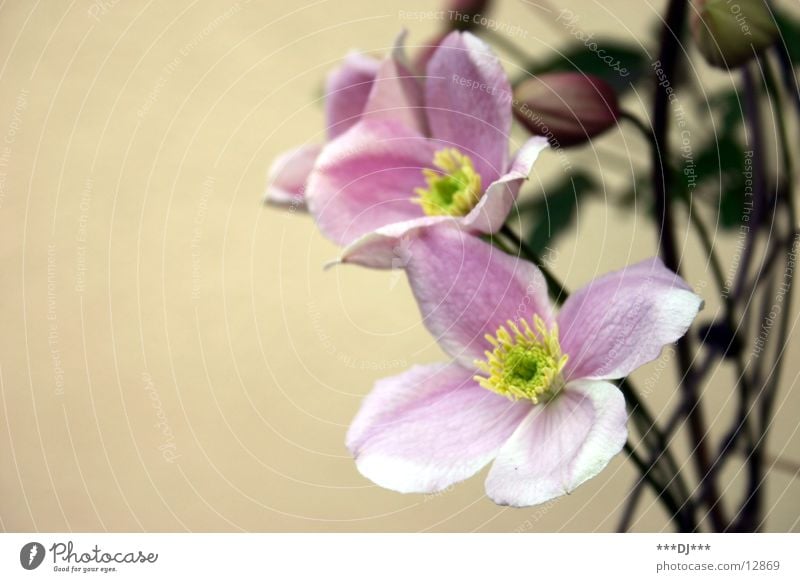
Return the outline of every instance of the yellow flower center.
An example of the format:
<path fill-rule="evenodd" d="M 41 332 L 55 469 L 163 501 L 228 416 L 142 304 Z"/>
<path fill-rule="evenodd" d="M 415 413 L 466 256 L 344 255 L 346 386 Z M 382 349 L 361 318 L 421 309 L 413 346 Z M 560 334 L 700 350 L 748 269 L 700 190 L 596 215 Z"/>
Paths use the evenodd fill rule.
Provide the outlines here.
<path fill-rule="evenodd" d="M 446 148 L 435 152 L 433 163 L 440 171 L 429 169 L 422 170 L 427 184 L 426 188 L 416 188 L 415 192 L 418 197 L 411 200 L 421 206 L 426 214 L 433 216 L 445 215 L 456 216 L 465 216 L 478 203 L 482 193 L 480 175 L 476 172 L 471 159 L 454 148 Z"/>
<path fill-rule="evenodd" d="M 527 399 L 536 404 L 549 401 L 563 388 L 565 382 L 561 373 L 567 361 L 567 356 L 562 354 L 558 338 L 558 329 L 555 324 L 549 331 L 540 316 L 535 315 L 533 319 L 533 329 L 524 318 L 518 324 L 507 320 L 507 327 L 501 325 L 494 336 L 486 334 L 486 338 L 494 347 L 493 351 L 485 351 L 486 359 L 474 362 L 478 369 L 487 376 L 478 375 L 474 378 L 482 387 L 507 397 L 512 400 Z"/>

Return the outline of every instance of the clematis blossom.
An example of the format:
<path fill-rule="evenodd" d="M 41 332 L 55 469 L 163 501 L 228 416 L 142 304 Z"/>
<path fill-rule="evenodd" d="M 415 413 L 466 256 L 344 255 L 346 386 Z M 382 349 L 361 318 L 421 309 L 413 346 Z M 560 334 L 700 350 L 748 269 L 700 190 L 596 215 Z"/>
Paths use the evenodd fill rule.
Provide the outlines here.
<path fill-rule="evenodd" d="M 600 277 L 570 296 L 557 314 L 548 297 L 545 280 L 537 266 L 507 254 L 451 225 L 416 230 L 409 238 L 409 259 L 404 268 L 426 325 L 453 361 L 414 367 L 400 375 L 380 380 L 364 401 L 348 431 L 346 443 L 361 473 L 380 486 L 404 493 L 432 493 L 470 477 L 491 463 L 485 485 L 487 495 L 499 505 L 532 506 L 568 493 L 599 473 L 623 447 L 627 437 L 627 416 L 623 393 L 609 380 L 623 378 L 642 365 L 657 358 L 662 348 L 684 336 L 703 303 L 680 277 L 667 269 L 657 257 Z"/>
<path fill-rule="evenodd" d="M 332 71 L 327 77 L 325 89 L 325 98 L 326 136 L 328 140 L 333 140 L 357 123 L 363 113 L 382 62 L 359 52 L 352 52 L 346 56 L 341 66 Z M 273 162 L 268 172 L 265 200 L 268 204 L 305 208 L 305 197 L 306 181 L 323 146 L 319 144 L 307 144 L 292 149 L 279 155 Z"/>
<path fill-rule="evenodd" d="M 351 245 L 344 255 L 361 254 L 363 246 L 390 248 L 408 231 L 452 220 L 467 232 L 492 233 L 500 229 L 513 206 L 522 183 L 527 179 L 535 159 L 547 145 L 545 138 L 535 137 L 526 142 L 513 157 L 509 157 L 509 138 L 512 120 L 512 89 L 499 62 L 487 45 L 469 32 L 453 32 L 444 38 L 428 61 L 425 77 L 416 77 L 405 63 L 401 39 L 392 56 L 381 64 L 360 121 L 322 150 L 308 179 L 307 203 L 322 233 L 339 245 Z M 364 265 L 388 268 L 392 264 L 387 253 L 377 253 Z"/>

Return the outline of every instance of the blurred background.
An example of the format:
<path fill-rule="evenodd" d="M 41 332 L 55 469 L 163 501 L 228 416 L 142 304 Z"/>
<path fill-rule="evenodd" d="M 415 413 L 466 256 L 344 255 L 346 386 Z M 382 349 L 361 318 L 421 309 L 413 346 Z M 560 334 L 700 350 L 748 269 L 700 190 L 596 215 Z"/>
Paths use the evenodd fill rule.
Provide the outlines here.
<path fill-rule="evenodd" d="M 0 323 L 0 528 L 7 531 L 613 531 L 636 474 L 623 455 L 570 496 L 528 510 L 497 507 L 483 495 L 483 474 L 436 495 L 403 495 L 378 488 L 359 475 L 343 444 L 348 423 L 376 379 L 446 358 L 423 326 L 403 274 L 345 267 L 322 271 L 339 250 L 322 238 L 307 215 L 262 206 L 266 169 L 278 152 L 325 137 L 321 98 L 324 75 L 353 47 L 379 56 L 388 50 L 401 27 L 410 30 L 409 45 L 424 45 L 444 27 L 437 2 L 348 0 L 344 2 L 75 0 L 61 3 L 7 0 L 0 5 L 0 215 L 2 271 Z M 632 168 L 647 168 L 646 144 L 633 128 L 623 126 L 580 148 L 544 154 L 537 163 L 521 202 L 541 208 L 518 227 L 530 233 L 563 222 L 561 235 L 543 238 L 553 270 L 574 289 L 598 274 L 657 253 L 652 223 L 625 200 L 633 185 Z M 563 8 L 578 16 L 578 30 L 637 47 L 652 60 L 662 1 L 566 0 L 558 4 L 506 0 L 494 5 L 496 48 L 512 77 L 521 70 L 501 44 L 514 43 L 541 60 L 575 43 L 575 31 L 556 21 Z M 799 357 L 788 360 L 768 450 L 775 462 L 767 484 L 767 531 L 798 531 L 800 438 L 797 431 Z M 678 398 L 671 350 L 634 374 L 646 400 L 662 421 Z M 719 365 L 705 393 L 707 422 L 718 437 L 734 410 L 732 371 Z M 714 287 L 698 243 L 680 215 L 678 239 L 685 251 L 685 278 L 701 293 Z M 666 516 L 647 491 L 632 524 L 635 531 L 670 531 Z M 543 194 L 555 194 L 566 177 L 581 175 L 590 183 L 574 206 L 542 206 Z M 714 229 L 714 243 L 728 265 L 736 258 L 737 230 Z M 732 88 L 731 76 L 698 64 L 694 75 L 707 87 Z M 743 491 L 741 463 L 734 459 L 720 482 L 734 500 Z M 649 97 L 635 91 L 624 96 L 627 107 L 638 112 Z M 679 432 L 677 450 L 685 461 L 688 441 Z M 708 293 L 706 311 L 715 312 L 714 293 Z M 696 131 L 714 136 L 707 123 Z M 799 355 L 796 337 L 788 352 Z"/>

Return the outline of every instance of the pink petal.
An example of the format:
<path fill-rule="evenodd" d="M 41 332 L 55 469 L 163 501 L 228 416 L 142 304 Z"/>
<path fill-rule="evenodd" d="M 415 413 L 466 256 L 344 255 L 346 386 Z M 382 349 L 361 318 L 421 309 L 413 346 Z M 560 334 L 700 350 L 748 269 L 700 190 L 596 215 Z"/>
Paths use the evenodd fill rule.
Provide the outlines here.
<path fill-rule="evenodd" d="M 410 248 L 417 230 L 445 222 L 457 223 L 458 219 L 448 216 L 426 216 L 422 217 L 387 225 L 361 237 L 346 247 L 337 263 L 357 264 L 366 267 L 378 269 L 394 269 L 403 268 L 407 265 L 410 258 Z"/>
<path fill-rule="evenodd" d="M 316 159 L 321 149 L 320 145 L 305 145 L 286 152 L 278 156 L 273 162 L 268 173 L 265 202 L 281 206 L 292 206 L 296 208 L 305 208 L 305 196 L 306 182 Z"/>
<path fill-rule="evenodd" d="M 535 265 L 509 255 L 447 223 L 418 230 L 410 242 L 406 269 L 411 286 L 428 328 L 446 352 L 468 367 L 473 366 L 474 360 L 484 358 L 484 351 L 491 348 L 484 335 L 492 335 L 509 319 L 516 321 L 538 314 L 549 325 L 553 320 L 552 310 L 547 294 L 547 286 L 543 276 Z"/>
<path fill-rule="evenodd" d="M 381 121 L 365 120 L 324 148 L 308 181 L 307 201 L 322 233 L 339 244 L 346 245 L 363 235 L 386 225 L 423 216 L 422 208 L 412 202 L 415 188 L 426 185 L 422 170 L 430 165 L 435 149 L 432 142 L 411 129 L 395 121 Z"/>
<path fill-rule="evenodd" d="M 490 185 L 477 205 L 464 219 L 465 228 L 483 233 L 495 233 L 502 227 L 515 203 L 519 190 L 523 182 L 527 180 L 533 165 L 539 155 L 548 145 L 547 139 L 540 137 L 533 137 L 526 142 L 516 155 L 508 172 Z"/>
<path fill-rule="evenodd" d="M 479 387 L 472 379 L 473 372 L 454 364 L 435 364 L 426 366 L 416 366 L 401 375 L 380 380 L 364 401 L 348 432 L 347 447 L 355 457 L 358 469 L 366 477 L 382 487 L 405 493 L 427 493 L 441 490 L 476 473 L 492 459 L 530 409 L 528 403 L 515 403 Z"/>
<path fill-rule="evenodd" d="M 392 55 L 382 62 L 379 69 L 363 113 L 362 119 L 385 119 L 396 120 L 415 130 L 421 134 L 427 134 L 427 121 L 424 114 L 422 81 L 420 77 L 414 75 L 407 65 L 403 46 L 406 34 L 404 30 L 397 38 Z"/>
<path fill-rule="evenodd" d="M 539 154 L 548 144 L 544 138 L 530 138 L 520 150 L 513 161 L 509 172 L 491 185 L 477 206 L 467 216 L 457 218 L 445 216 L 423 217 L 385 226 L 356 240 L 344 250 L 339 262 L 357 264 L 372 268 L 385 269 L 404 268 L 408 262 L 406 253 L 416 230 L 445 222 L 450 222 L 472 232 L 490 233 L 499 230 L 505 221 L 514 202 L 521 183 L 526 179 L 532 166 Z"/>
<path fill-rule="evenodd" d="M 328 75 L 326 85 L 325 108 L 329 139 L 333 139 L 357 123 L 365 107 L 381 62 L 371 57 L 353 51 L 345 57 L 343 64 Z"/>
<path fill-rule="evenodd" d="M 511 107 L 512 95 L 508 80 L 499 62 L 487 45 L 470 33 L 453 32 L 444 39 L 427 65 L 426 102 L 429 124 L 433 137 L 450 143 L 472 158 L 484 184 L 494 182 L 507 168 L 508 144 L 512 115 Z"/>
<path fill-rule="evenodd" d="M 570 357 L 564 372 L 571 378 L 596 378 L 609 379 L 625 377 L 640 366 L 657 358 L 663 346 L 674 342 L 685 334 L 701 307 L 703 302 L 680 277 L 667 269 L 659 258 L 652 258 L 599 278 L 570 296 L 558 316 L 562 350 Z"/>
<path fill-rule="evenodd" d="M 622 448 L 627 438 L 627 417 L 624 398 L 619 390 L 612 384 L 602 381 L 579 380 L 569 383 L 558 397 L 549 403 L 535 407 L 503 447 L 489 472 L 486 482 L 487 495 L 498 504 L 522 507 L 540 504 L 559 496 L 570 493 L 587 480 L 597 475 Z"/>

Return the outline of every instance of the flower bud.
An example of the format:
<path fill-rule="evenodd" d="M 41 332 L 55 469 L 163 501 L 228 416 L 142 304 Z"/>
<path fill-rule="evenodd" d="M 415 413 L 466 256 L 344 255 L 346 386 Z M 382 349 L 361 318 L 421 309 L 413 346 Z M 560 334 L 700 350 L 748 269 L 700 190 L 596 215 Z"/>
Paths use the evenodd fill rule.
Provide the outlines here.
<path fill-rule="evenodd" d="M 691 19 L 691 26 L 693 38 L 699 50 L 708 63 L 716 67 L 725 68 L 737 67 L 749 61 L 755 53 L 772 45 L 777 38 L 778 30 L 772 13 L 764 0 L 693 0 L 694 8 Z"/>
<path fill-rule="evenodd" d="M 452 28 L 458 30 L 470 30 L 476 27 L 475 17 L 486 14 L 490 7 L 491 0 L 449 0 L 447 3 L 448 16 Z"/>
<path fill-rule="evenodd" d="M 514 112 L 516 117 L 532 134 L 546 137 L 554 147 L 575 145 L 584 142 L 615 125 L 619 114 L 619 107 L 616 94 L 611 86 L 600 78 L 579 73 L 551 73 L 532 78 L 521 83 L 515 90 Z"/>

